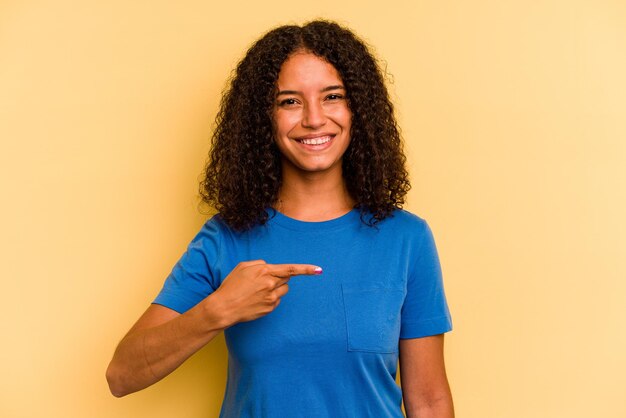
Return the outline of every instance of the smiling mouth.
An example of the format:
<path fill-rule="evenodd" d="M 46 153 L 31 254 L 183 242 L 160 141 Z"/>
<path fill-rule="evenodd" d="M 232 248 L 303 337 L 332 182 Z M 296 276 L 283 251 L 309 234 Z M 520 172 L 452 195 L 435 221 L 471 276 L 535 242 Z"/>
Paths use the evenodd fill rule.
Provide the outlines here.
<path fill-rule="evenodd" d="M 327 136 L 323 136 L 314 138 L 310 138 L 296 139 L 297 142 L 307 145 L 320 145 L 325 144 L 331 141 L 333 137 L 332 135 L 325 135 Z"/>

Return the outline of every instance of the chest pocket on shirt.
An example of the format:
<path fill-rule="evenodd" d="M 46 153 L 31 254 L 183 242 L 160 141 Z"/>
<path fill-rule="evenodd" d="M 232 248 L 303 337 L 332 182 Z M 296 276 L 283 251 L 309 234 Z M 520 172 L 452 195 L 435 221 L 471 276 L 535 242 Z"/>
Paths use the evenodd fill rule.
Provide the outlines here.
<path fill-rule="evenodd" d="M 396 353 L 398 349 L 401 321 L 401 310 L 404 299 L 404 290 L 394 288 L 364 288 L 359 284 L 342 284 L 342 290 L 347 328 L 348 351 L 358 351 L 380 353 Z"/>

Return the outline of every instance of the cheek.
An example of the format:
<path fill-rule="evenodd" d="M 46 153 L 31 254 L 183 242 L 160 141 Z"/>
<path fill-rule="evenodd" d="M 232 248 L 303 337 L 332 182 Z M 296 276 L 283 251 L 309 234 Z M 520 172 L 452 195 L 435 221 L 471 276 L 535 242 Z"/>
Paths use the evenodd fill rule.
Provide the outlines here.
<path fill-rule="evenodd" d="M 352 114 L 350 113 L 349 112 L 345 119 L 345 126 L 348 131 L 350 130 L 351 126 L 352 118 Z"/>
<path fill-rule="evenodd" d="M 274 131 L 277 136 L 282 136 L 286 135 L 297 125 L 299 120 L 297 112 L 291 112 L 287 113 L 279 113 L 274 115 Z"/>
<path fill-rule="evenodd" d="M 344 129 L 349 130 L 351 126 L 352 118 L 352 113 L 348 107 L 347 106 L 340 109 L 338 109 L 335 113 L 335 119 Z"/>

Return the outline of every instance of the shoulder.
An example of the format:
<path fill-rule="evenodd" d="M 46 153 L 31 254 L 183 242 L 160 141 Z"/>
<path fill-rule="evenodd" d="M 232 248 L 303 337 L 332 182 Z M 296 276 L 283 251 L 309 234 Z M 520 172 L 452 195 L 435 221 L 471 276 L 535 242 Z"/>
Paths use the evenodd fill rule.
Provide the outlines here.
<path fill-rule="evenodd" d="M 361 226 L 360 231 L 369 239 L 374 239 L 381 245 L 393 246 L 401 249 L 404 254 L 410 254 L 414 251 L 418 251 L 422 244 L 432 239 L 432 234 L 426 220 L 415 214 L 402 209 L 396 209 L 387 217 L 372 226 Z"/>
<path fill-rule="evenodd" d="M 399 232 L 406 231 L 412 234 L 417 233 L 424 233 L 429 231 L 429 226 L 425 219 L 415 214 L 403 209 L 397 209 L 381 222 L 380 221 L 381 227 L 389 228 Z"/>
<path fill-rule="evenodd" d="M 217 213 L 205 222 L 198 234 L 197 238 L 209 238 L 221 246 L 238 245 L 252 241 L 262 236 L 267 229 L 264 225 L 256 225 L 248 229 L 242 230 L 238 230 L 230 226 L 219 213 Z"/>
<path fill-rule="evenodd" d="M 214 215 L 206 221 L 202 226 L 199 232 L 199 235 L 220 235 L 224 233 L 229 230 L 229 228 L 222 218 L 219 213 Z"/>
<path fill-rule="evenodd" d="M 219 214 L 215 214 L 210 219 L 206 220 L 191 242 L 191 246 L 207 247 L 208 246 L 219 246 L 225 237 L 231 235 L 232 232 L 230 228 Z"/>
<path fill-rule="evenodd" d="M 398 209 L 378 224 L 382 236 L 389 240 L 401 243 L 405 252 L 418 251 L 426 244 L 430 245 L 434 240 L 433 234 L 427 221 L 423 218 L 406 210 Z"/>

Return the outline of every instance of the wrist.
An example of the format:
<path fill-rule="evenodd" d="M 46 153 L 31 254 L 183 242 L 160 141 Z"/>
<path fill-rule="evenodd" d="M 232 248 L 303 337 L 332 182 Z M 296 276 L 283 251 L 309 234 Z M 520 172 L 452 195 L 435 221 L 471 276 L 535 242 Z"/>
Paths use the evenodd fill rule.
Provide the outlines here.
<path fill-rule="evenodd" d="M 208 331 L 220 331 L 225 329 L 234 324 L 235 322 L 228 313 L 228 309 L 223 302 L 218 292 L 215 292 L 207 297 L 201 302 L 202 306 L 203 317 L 208 328 Z"/>

